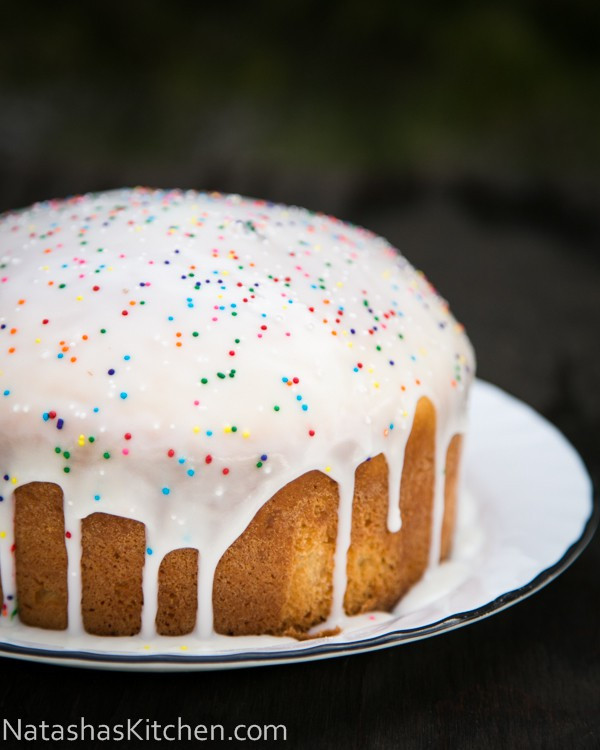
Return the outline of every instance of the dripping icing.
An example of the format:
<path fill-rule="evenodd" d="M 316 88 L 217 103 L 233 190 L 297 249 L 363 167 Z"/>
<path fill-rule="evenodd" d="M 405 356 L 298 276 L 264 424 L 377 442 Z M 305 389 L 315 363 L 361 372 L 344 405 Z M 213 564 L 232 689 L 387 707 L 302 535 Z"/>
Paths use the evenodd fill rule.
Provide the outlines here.
<path fill-rule="evenodd" d="M 355 473 L 352 467 L 346 467 L 347 471 L 342 476 L 338 477 L 338 528 L 334 558 L 332 593 L 332 604 L 329 618 L 321 627 L 327 629 L 336 627 L 340 625 L 340 619 L 344 614 L 344 599 L 347 583 L 347 560 L 351 539 L 353 502 L 354 492 L 354 479 Z"/>
<path fill-rule="evenodd" d="M 401 422 L 401 429 L 397 430 L 397 437 L 393 439 L 391 447 L 383 451 L 388 469 L 388 507 L 387 528 L 390 533 L 399 532 L 402 526 L 401 508 L 400 504 L 403 468 L 406 449 L 414 421 L 414 416 L 416 412 L 416 405 L 414 401 L 410 406 L 408 413 L 409 417 Z"/>
<path fill-rule="evenodd" d="M 73 501 L 63 497 L 63 505 L 65 521 L 65 529 L 72 535 L 67 540 L 67 589 L 68 595 L 67 604 L 68 630 L 72 633 L 83 633 L 81 605 L 81 568 L 80 564 L 81 556 L 81 519 L 73 508 Z"/>

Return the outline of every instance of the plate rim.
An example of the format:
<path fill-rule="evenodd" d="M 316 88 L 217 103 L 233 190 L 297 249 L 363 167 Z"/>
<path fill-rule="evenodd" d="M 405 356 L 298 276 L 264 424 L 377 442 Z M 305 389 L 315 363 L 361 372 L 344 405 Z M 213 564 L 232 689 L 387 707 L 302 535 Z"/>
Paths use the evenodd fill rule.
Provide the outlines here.
<path fill-rule="evenodd" d="M 82 650 L 65 650 L 14 644 L 0 641 L 0 657 L 64 666 L 137 671 L 215 670 L 221 668 L 230 669 L 311 661 L 383 649 L 436 636 L 482 620 L 527 598 L 543 588 L 568 568 L 580 555 L 591 541 L 600 522 L 600 501 L 597 489 L 581 456 L 568 439 L 556 426 L 530 406 L 502 388 L 478 378 L 476 383 L 500 392 L 529 410 L 559 434 L 578 459 L 590 485 L 591 511 L 579 537 L 570 545 L 560 559 L 534 576 L 528 583 L 504 593 L 487 603 L 473 609 L 451 614 L 428 625 L 405 629 L 400 629 L 354 641 L 343 642 L 327 641 L 301 649 L 285 649 L 274 651 L 234 651 L 230 653 L 204 654 L 158 654 L 106 653 Z"/>

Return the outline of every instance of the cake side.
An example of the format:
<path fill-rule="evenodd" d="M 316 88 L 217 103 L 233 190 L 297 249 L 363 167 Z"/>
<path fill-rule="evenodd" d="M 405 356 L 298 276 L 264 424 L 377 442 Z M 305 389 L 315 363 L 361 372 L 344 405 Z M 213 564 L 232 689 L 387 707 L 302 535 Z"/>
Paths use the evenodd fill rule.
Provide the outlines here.
<path fill-rule="evenodd" d="M 199 551 L 191 548 L 181 548 L 167 553 L 161 562 L 158 575 L 158 589 L 156 622 L 156 632 L 161 635 L 185 635 L 193 632 L 196 623 L 198 599 L 197 595 Z"/>
<path fill-rule="evenodd" d="M 140 632 L 143 602 L 142 579 L 146 547 L 145 540 L 145 528 L 142 522 L 102 513 L 94 513 L 81 520 L 81 608 L 83 624 L 86 631 L 98 635 L 133 635 Z M 17 549 L 17 571 L 19 566 Z"/>
<path fill-rule="evenodd" d="M 37 482 L 17 487 L 15 491 L 15 543 L 18 562 L 16 569 L 16 581 L 19 619 L 26 624 L 51 629 L 64 630 L 67 626 L 67 603 L 68 597 L 67 574 L 67 553 L 66 549 L 62 490 L 56 484 Z"/>
<path fill-rule="evenodd" d="M 338 501 L 336 484 L 321 472 L 314 471 L 303 475 L 284 487 L 261 508 L 246 530 L 227 550 L 217 566 L 213 590 L 215 630 L 220 633 L 234 635 L 264 633 L 278 634 L 303 632 L 326 619 L 331 609 L 333 562 L 336 542 Z"/>
<path fill-rule="evenodd" d="M 225 635 L 266 634 L 301 636 L 331 615 L 334 558 L 338 520 L 338 493 L 336 483 L 321 472 L 312 471 L 287 484 L 263 506 L 240 537 L 228 548 L 218 564 L 213 587 L 214 629 Z M 404 523 L 398 533 L 387 530 L 388 500 L 388 466 L 382 453 L 360 464 L 356 470 L 352 518 L 352 542 L 348 552 L 344 610 L 349 615 L 376 610 L 390 610 L 426 569 L 430 546 L 434 485 L 434 461 L 435 411 L 429 399 L 420 400 L 405 454 L 399 503 Z M 198 566 L 202 564 L 200 551 L 188 548 L 169 551 L 159 565 L 156 601 L 143 601 L 142 577 L 150 574 L 144 567 L 145 535 L 143 523 L 96 512 L 82 520 L 81 570 L 82 574 L 82 618 L 85 631 L 97 635 L 132 635 L 140 632 L 143 606 L 156 607 L 155 628 L 159 635 L 183 635 L 193 632 L 196 623 Z M 20 618 L 25 623 L 55 630 L 67 627 L 67 561 L 64 549 L 61 490 L 56 485 L 40 482 L 17 488 L 16 538 L 22 541 L 16 547 L 17 592 Z M 447 557 L 451 545 L 456 499 L 459 441 L 457 436 L 451 441 L 446 460 L 445 507 L 442 555 Z M 32 569 L 37 580 L 46 581 L 45 588 L 31 590 Z"/>
<path fill-rule="evenodd" d="M 348 584 L 344 601 L 346 614 L 355 614 L 375 609 L 390 610 L 406 590 L 421 577 L 427 566 L 430 547 L 434 490 L 435 439 L 435 411 L 429 399 L 421 399 L 418 404 L 414 423 L 406 449 L 402 476 L 400 497 L 396 501 L 400 506 L 402 526 L 398 532 L 389 532 L 387 524 L 387 509 L 389 471 L 385 458 L 381 454 L 357 467 L 352 522 L 352 540 L 348 552 Z"/>

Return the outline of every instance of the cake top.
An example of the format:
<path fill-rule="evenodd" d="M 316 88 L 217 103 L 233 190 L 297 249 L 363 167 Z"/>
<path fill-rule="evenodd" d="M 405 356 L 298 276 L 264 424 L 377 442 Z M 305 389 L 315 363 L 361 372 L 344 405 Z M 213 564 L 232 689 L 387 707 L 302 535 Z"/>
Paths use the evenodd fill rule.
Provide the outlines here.
<path fill-rule="evenodd" d="M 0 217 L 0 338 L 4 350 L 0 367 L 0 462 L 6 482 L 57 481 L 81 506 L 81 517 L 99 509 L 138 517 L 149 498 L 162 502 L 183 529 L 197 505 L 219 517 L 261 494 L 263 486 L 271 492 L 305 471 L 316 468 L 336 478 L 370 456 L 389 451 L 396 437 L 409 429 L 419 396 L 429 396 L 437 407 L 440 430 L 454 428 L 463 413 L 466 389 L 473 375 L 474 359 L 468 339 L 430 283 L 381 237 L 330 217 L 298 208 L 227 195 L 136 188 L 106 192 L 41 203 Z M 118 498 L 126 487 L 129 496 L 126 509 Z"/>

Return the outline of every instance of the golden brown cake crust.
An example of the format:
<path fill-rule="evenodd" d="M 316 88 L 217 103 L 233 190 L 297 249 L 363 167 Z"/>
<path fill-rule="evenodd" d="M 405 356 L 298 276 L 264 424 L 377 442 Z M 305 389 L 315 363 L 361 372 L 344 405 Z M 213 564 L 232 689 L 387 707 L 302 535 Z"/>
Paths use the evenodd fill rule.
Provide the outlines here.
<path fill-rule="evenodd" d="M 143 600 L 142 579 L 145 555 L 145 525 L 137 521 L 101 513 L 94 513 L 81 521 L 82 543 L 81 572 L 82 593 L 81 604 L 83 624 L 86 631 L 98 635 L 134 635 L 140 631 Z"/>
<path fill-rule="evenodd" d="M 217 567 L 213 588 L 214 626 L 217 632 L 226 634 L 285 633 L 303 632 L 326 618 L 331 607 L 333 562 L 337 531 L 337 486 L 330 478 L 318 471 L 311 471 L 288 484 L 260 509 L 246 530 L 226 551 Z"/>
<path fill-rule="evenodd" d="M 442 527 L 441 546 L 441 552 L 440 559 L 445 560 L 450 556 L 455 528 L 458 486 L 462 447 L 462 436 L 457 434 L 452 437 L 447 451 L 445 471 L 444 506 L 444 511 Z"/>
<path fill-rule="evenodd" d="M 158 596 L 156 622 L 156 631 L 161 635 L 185 635 L 193 631 L 196 623 L 198 600 L 198 550 L 191 548 L 184 548 L 171 551 L 165 555 L 159 567 L 158 580 Z"/>
<path fill-rule="evenodd" d="M 26 624 L 44 628 L 61 630 L 66 628 L 68 620 L 67 607 L 68 592 L 67 587 L 67 559 L 63 507 L 63 494 L 59 485 L 43 482 L 33 482 L 15 489 L 15 564 L 17 599 L 20 620 Z"/>
<path fill-rule="evenodd" d="M 404 467 L 402 475 L 400 505 L 402 524 L 400 531 L 394 533 L 388 532 L 388 468 L 385 458 L 381 454 L 362 464 L 356 470 L 351 542 L 347 560 L 348 583 L 344 600 L 346 614 L 355 614 L 376 609 L 389 610 L 410 586 L 420 578 L 426 567 L 428 560 L 434 487 L 435 435 L 435 411 L 429 399 L 421 398 L 418 403 L 412 431 L 406 447 Z"/>

